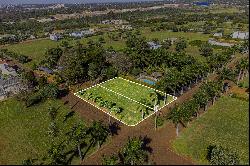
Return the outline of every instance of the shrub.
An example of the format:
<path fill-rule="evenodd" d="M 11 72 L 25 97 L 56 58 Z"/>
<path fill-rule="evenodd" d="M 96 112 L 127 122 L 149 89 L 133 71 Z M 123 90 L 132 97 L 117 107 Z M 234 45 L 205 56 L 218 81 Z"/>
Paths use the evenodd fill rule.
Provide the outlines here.
<path fill-rule="evenodd" d="M 110 111 L 115 113 L 116 114 L 121 113 L 122 109 L 116 106 L 113 106 L 110 110 Z"/>
<path fill-rule="evenodd" d="M 164 119 L 161 117 L 157 117 L 156 123 L 157 127 L 162 126 L 164 123 Z"/>
<path fill-rule="evenodd" d="M 27 99 L 25 103 L 26 107 L 29 107 L 40 102 L 43 98 L 42 94 L 37 92 L 38 93 L 35 93 Z"/>
<path fill-rule="evenodd" d="M 210 163 L 210 164 L 215 165 L 238 165 L 240 160 L 237 153 L 226 148 L 219 146 L 210 145 L 208 148 L 207 160 L 208 159 Z"/>

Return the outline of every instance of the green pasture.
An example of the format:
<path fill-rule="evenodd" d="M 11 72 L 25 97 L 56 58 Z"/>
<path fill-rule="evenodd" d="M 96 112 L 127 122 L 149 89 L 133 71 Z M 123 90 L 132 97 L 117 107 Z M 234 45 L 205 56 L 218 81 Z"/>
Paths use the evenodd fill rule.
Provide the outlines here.
<path fill-rule="evenodd" d="M 56 140 L 57 142 L 61 142 L 66 137 L 61 134 L 67 132 L 76 122 L 78 122 L 82 120 L 76 115 L 67 118 L 66 115 L 69 115 L 70 109 L 66 106 L 64 106 L 62 101 L 58 100 L 49 100 L 47 101 L 28 108 L 25 107 L 23 102 L 17 101 L 15 98 L 0 102 L 0 165 L 21 165 L 23 160 L 30 158 L 37 158 L 41 159 L 47 152 L 52 140 L 48 135 L 48 128 L 51 122 L 48 107 L 54 107 L 58 109 L 57 124 L 60 131 L 62 131 Z M 73 159 L 72 163 L 79 164 L 79 159 L 76 155 Z M 66 118 L 68 120 L 64 121 L 65 117 Z"/>
<path fill-rule="evenodd" d="M 208 145 L 220 145 L 231 149 L 237 151 L 240 158 L 241 164 L 249 164 L 249 115 L 249 102 L 233 98 L 226 96 L 222 96 L 215 104 L 215 105 L 210 107 L 207 112 L 197 119 L 192 122 L 188 127 L 183 130 L 178 138 L 174 140 L 172 144 L 175 151 L 182 155 L 190 157 L 199 164 L 209 164 L 206 158 L 207 150 Z"/>

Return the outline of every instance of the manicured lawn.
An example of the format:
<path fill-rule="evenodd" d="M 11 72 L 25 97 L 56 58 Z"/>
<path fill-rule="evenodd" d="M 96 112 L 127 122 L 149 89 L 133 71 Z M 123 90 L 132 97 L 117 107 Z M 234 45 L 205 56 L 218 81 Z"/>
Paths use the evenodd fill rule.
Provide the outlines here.
<path fill-rule="evenodd" d="M 20 102 L 14 99 L 10 99 L 0 103 L 0 164 L 9 164 L 7 165 L 16 164 L 22 164 L 23 159 L 34 158 L 41 158 L 47 151 L 52 140 L 49 138 L 47 133 L 50 122 L 48 111 L 48 107 L 53 106 L 60 109 L 58 111 L 57 122 L 60 130 L 64 133 L 70 129 L 73 124 L 81 119 L 76 115 L 69 118 L 64 122 L 63 121 L 64 117 L 69 113 L 70 109 L 63 105 L 62 101 L 58 100 L 48 100 L 47 102 L 43 103 L 27 108 Z M 57 141 L 61 141 L 66 137 L 63 135 L 59 135 Z M 73 163 L 78 164 L 79 160 L 78 157 L 73 159 Z"/>
<path fill-rule="evenodd" d="M 182 131 L 180 135 L 172 144 L 175 150 L 179 153 L 183 155 L 191 157 L 195 161 L 200 164 L 208 164 L 208 161 L 206 159 L 206 148 L 210 145 L 220 145 L 237 151 L 240 157 L 241 164 L 249 164 L 249 120 L 248 116 L 249 112 L 248 102 L 226 96 L 224 96 L 217 101 L 214 106 L 210 107 L 207 112 L 190 124 L 190 126 Z"/>
<path fill-rule="evenodd" d="M 145 116 L 145 118 L 153 114 L 153 107 L 154 103 L 150 97 L 150 93 L 154 92 L 155 91 L 151 89 L 128 81 L 121 78 L 117 78 L 112 80 L 91 88 L 86 90 L 86 93 L 90 94 L 91 93 L 95 96 L 99 96 L 105 101 L 116 103 L 116 106 L 122 108 L 122 112 L 117 114 L 113 112 L 111 112 L 112 116 L 113 116 L 122 121 L 126 124 L 129 125 L 134 125 L 138 123 L 138 122 L 142 120 L 141 112 L 140 112 L 139 108 L 141 105 L 141 99 L 145 99 L 147 100 L 149 104 L 145 104 L 151 108 L 148 108 L 149 114 Z M 160 108 L 165 105 L 164 104 L 164 93 L 160 92 L 159 91 L 160 101 L 159 108 Z M 167 99 L 166 103 L 169 103 L 173 101 L 173 97 L 168 95 L 167 94 Z M 86 96 L 82 95 L 79 93 L 77 93 L 78 96 L 87 100 Z M 104 111 L 110 113 L 108 109 L 102 108 Z M 97 103 L 93 103 L 95 102 L 88 100 L 92 103 L 97 106 Z M 147 108 L 145 107 L 147 106 L 142 106 L 143 107 Z"/>

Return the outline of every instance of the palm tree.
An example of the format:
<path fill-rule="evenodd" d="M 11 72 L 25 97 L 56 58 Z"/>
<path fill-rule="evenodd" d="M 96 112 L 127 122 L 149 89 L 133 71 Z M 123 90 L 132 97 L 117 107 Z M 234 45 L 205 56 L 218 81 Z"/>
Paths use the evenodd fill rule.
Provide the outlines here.
<path fill-rule="evenodd" d="M 176 134 L 178 137 L 179 133 L 179 123 L 181 123 L 182 115 L 182 114 L 181 110 L 179 106 L 176 107 L 169 112 L 167 116 L 168 119 L 173 120 L 171 121 L 175 124 L 176 130 Z"/>
<path fill-rule="evenodd" d="M 199 106 L 200 107 L 204 107 L 204 111 L 206 111 L 207 108 L 208 96 L 204 91 L 199 91 L 193 96 L 195 97 L 193 97 L 196 102 Z"/>
<path fill-rule="evenodd" d="M 150 97 L 153 104 L 154 102 L 154 106 L 155 118 L 155 131 L 157 127 L 157 115 L 158 109 L 160 102 L 160 100 L 161 96 L 158 92 L 154 91 L 150 93 Z"/>
<path fill-rule="evenodd" d="M 122 164 L 127 165 L 137 165 L 142 164 L 146 161 L 147 157 L 147 154 L 143 148 L 143 141 L 139 138 L 134 138 L 130 139 L 130 137 L 127 143 L 123 149 L 122 149 L 121 153 L 124 163 Z"/>
<path fill-rule="evenodd" d="M 139 102 L 143 104 L 145 105 L 143 105 L 139 104 L 138 108 L 137 106 L 137 111 L 138 109 L 141 113 L 141 116 L 143 120 L 145 116 L 145 114 L 149 114 L 149 110 L 148 107 L 143 106 L 146 105 L 148 105 L 148 103 L 147 99 L 143 98 L 142 99 L 141 98 Z"/>
<path fill-rule="evenodd" d="M 47 160 L 47 164 L 50 165 L 55 165 L 66 164 L 65 159 L 66 161 L 66 157 L 63 153 L 65 146 L 63 141 L 61 144 L 57 145 L 51 144 L 53 145 L 49 148 L 47 156 L 44 158 Z"/>
<path fill-rule="evenodd" d="M 69 141 L 74 143 L 73 144 L 77 147 L 77 148 L 80 159 L 81 162 L 83 158 L 83 156 L 82 158 L 81 145 L 82 143 L 86 143 L 84 141 L 85 136 L 86 138 L 87 132 L 87 128 L 83 125 L 84 124 L 80 122 L 80 123 L 75 124 L 71 129 L 66 135 L 69 136 Z"/>

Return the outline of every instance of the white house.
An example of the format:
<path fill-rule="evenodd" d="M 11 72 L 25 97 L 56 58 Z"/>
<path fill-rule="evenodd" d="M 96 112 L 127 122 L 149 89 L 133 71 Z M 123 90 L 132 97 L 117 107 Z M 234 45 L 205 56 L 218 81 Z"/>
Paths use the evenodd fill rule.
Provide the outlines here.
<path fill-rule="evenodd" d="M 95 33 L 91 30 L 85 30 L 83 31 L 73 32 L 69 34 L 71 37 L 81 38 L 85 36 L 94 34 Z"/>
<path fill-rule="evenodd" d="M 83 37 L 83 34 L 80 32 L 73 32 L 69 34 L 69 36 L 79 38 Z"/>
<path fill-rule="evenodd" d="M 122 29 L 132 30 L 133 29 L 131 25 L 122 25 Z"/>
<path fill-rule="evenodd" d="M 161 47 L 162 45 L 156 43 L 151 41 L 152 42 L 147 42 L 151 50 L 152 49 L 157 49 Z"/>
<path fill-rule="evenodd" d="M 62 39 L 62 36 L 58 34 L 50 34 L 50 39 L 54 41 L 58 41 L 58 40 Z"/>
<path fill-rule="evenodd" d="M 214 33 L 213 36 L 216 37 L 222 37 L 224 35 L 221 33 Z"/>
<path fill-rule="evenodd" d="M 233 44 L 222 42 L 217 41 L 213 39 L 209 39 L 208 42 L 209 44 L 214 45 L 220 46 L 229 47 L 233 46 L 235 44 Z"/>
<path fill-rule="evenodd" d="M 249 32 L 243 32 L 238 31 L 234 32 L 231 36 L 233 37 L 231 38 L 238 39 L 249 39 Z"/>

